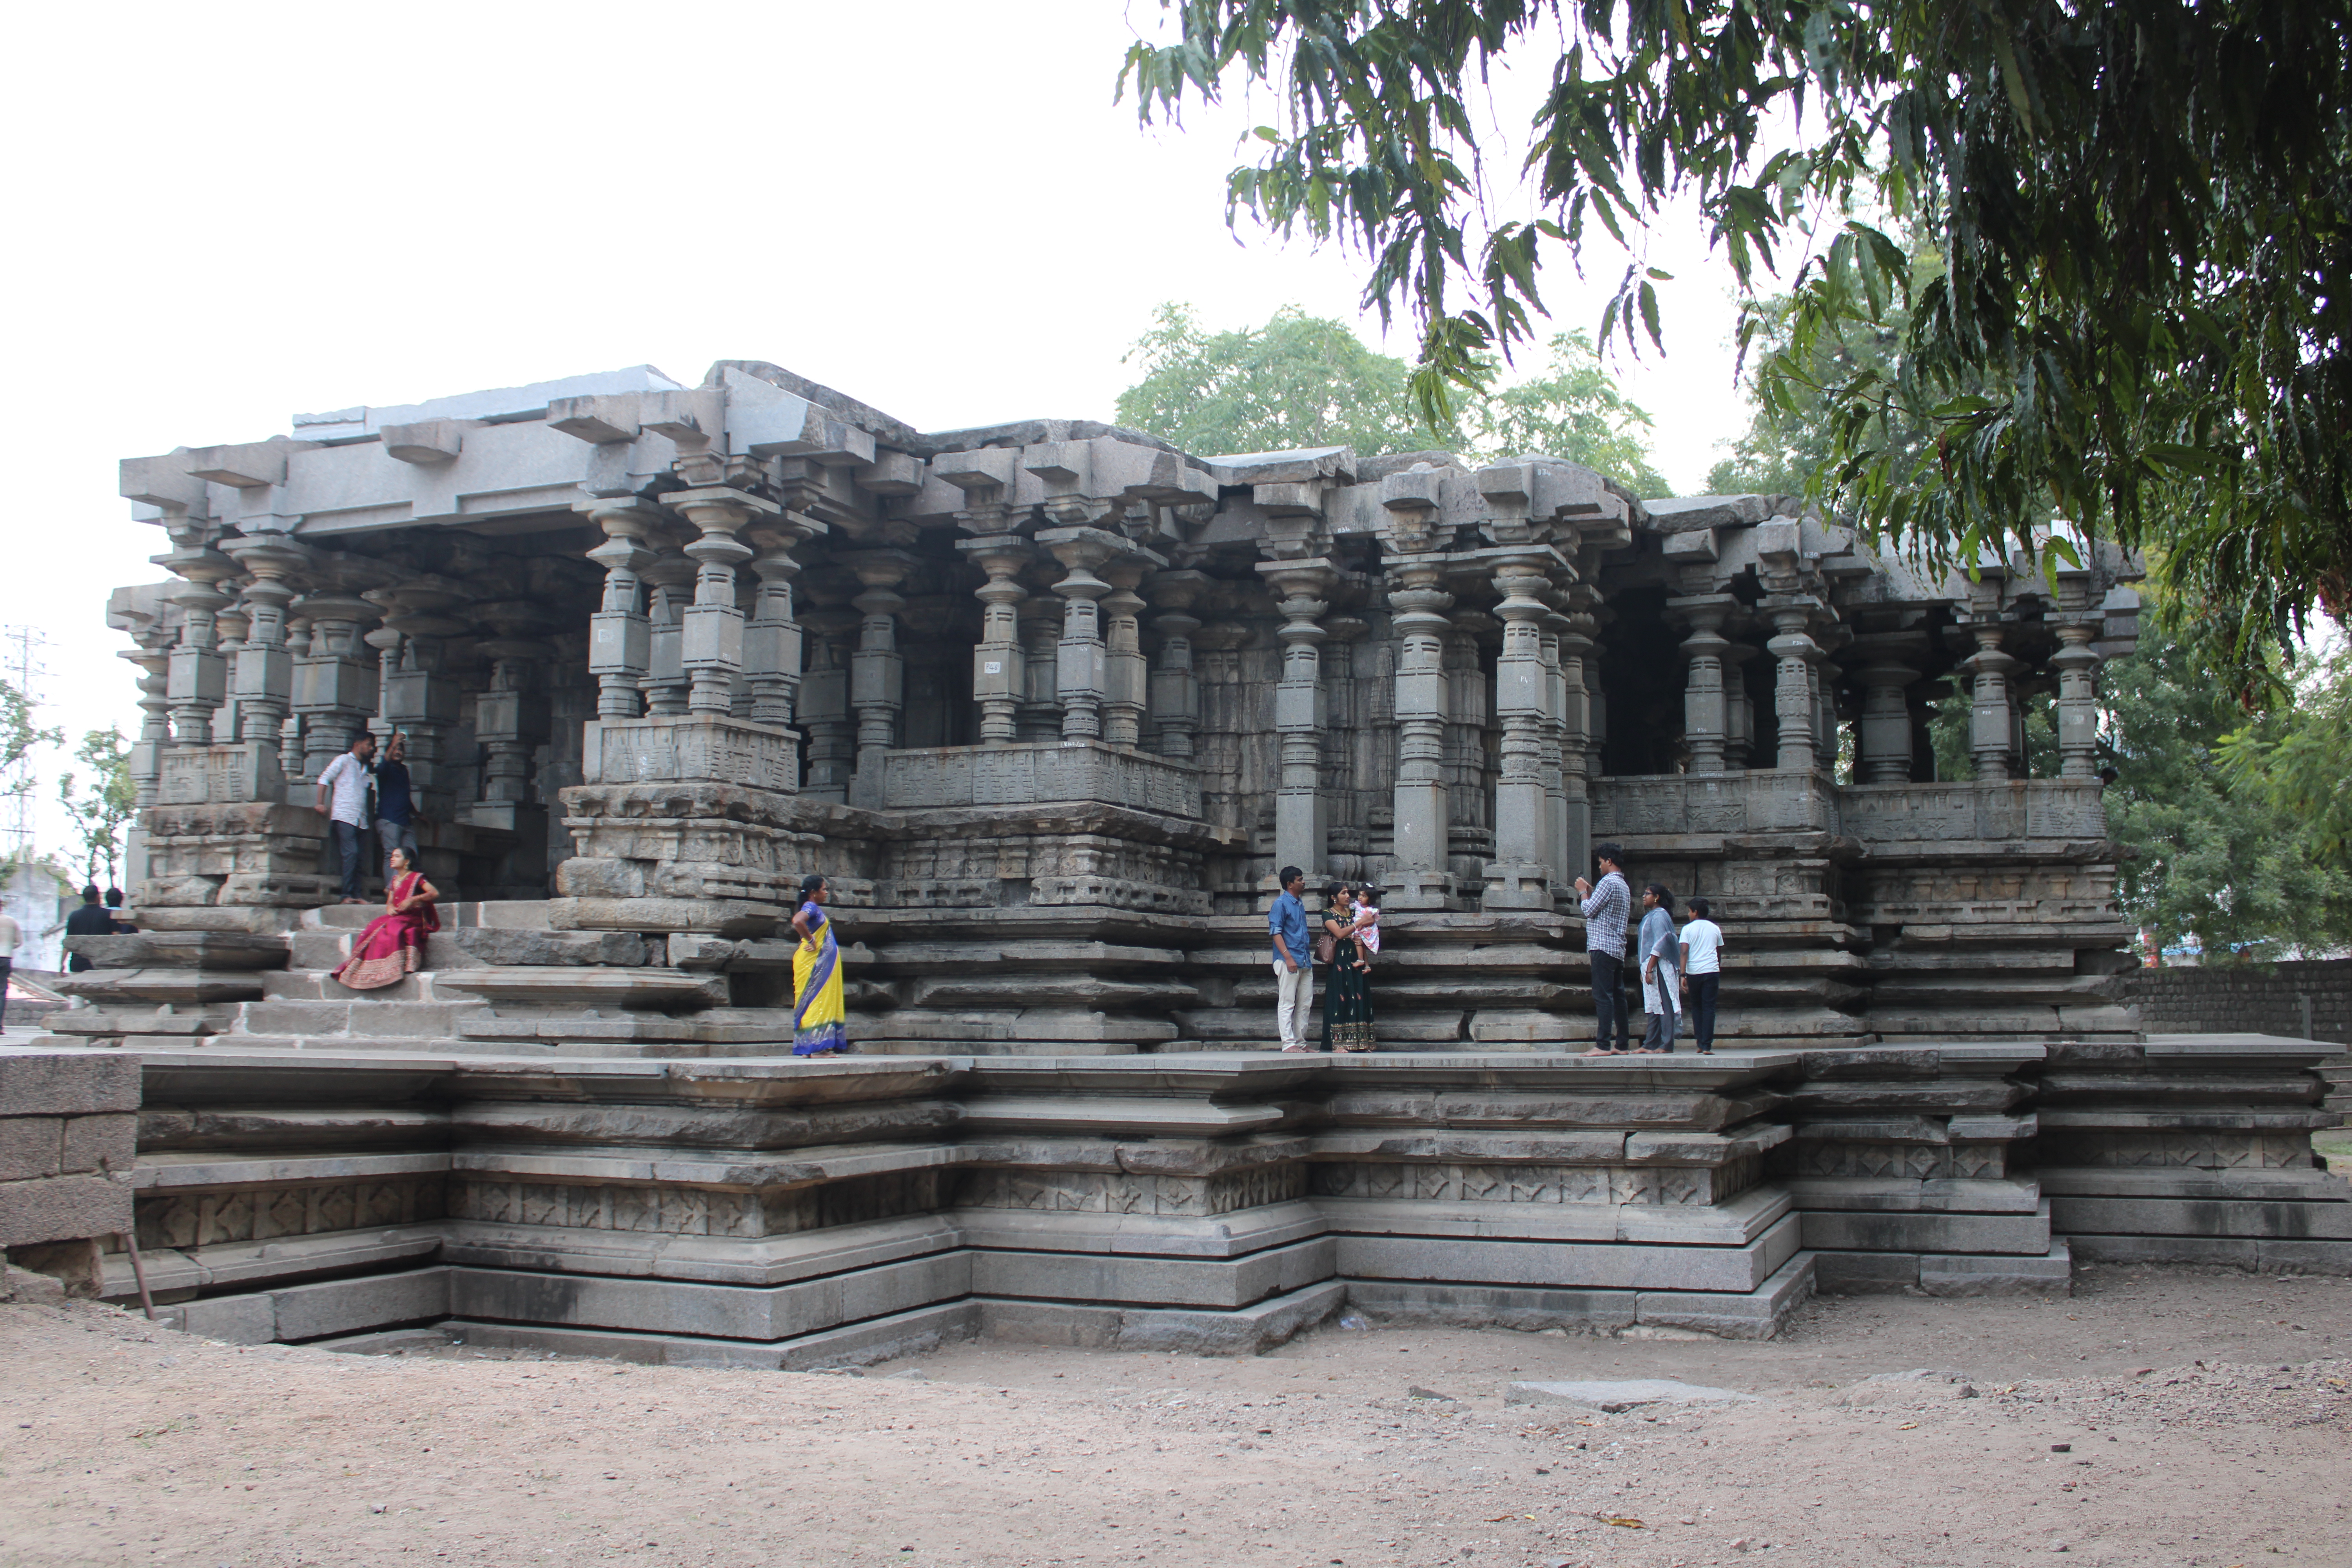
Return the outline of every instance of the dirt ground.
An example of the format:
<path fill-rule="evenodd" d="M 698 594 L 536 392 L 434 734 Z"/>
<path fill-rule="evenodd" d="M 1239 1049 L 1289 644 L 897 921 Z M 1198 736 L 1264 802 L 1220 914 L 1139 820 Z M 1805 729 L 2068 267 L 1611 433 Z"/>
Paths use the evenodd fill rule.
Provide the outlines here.
<path fill-rule="evenodd" d="M 1209 1563 L 1320 1568 L 1753 1564 L 2004 1565 L 2065 1552 L 2081 1564 L 2352 1564 L 2352 1281 L 2148 1268 L 2084 1270 L 2072 1300 L 1820 1300 L 1775 1342 L 1325 1326 L 1272 1354 L 1239 1361 L 991 1344 L 961 1345 L 847 1375 L 672 1369 L 461 1352 L 378 1358 L 194 1341 L 107 1308 L 0 1306 L 0 1564 L 518 1564 L 586 1562 L 737 1565 Z M 1504 1405 L 1511 1380 L 1672 1377 L 1759 1397 L 1669 1415 Z M 1948 1376 L 1864 1383 L 1922 1367 Z"/>

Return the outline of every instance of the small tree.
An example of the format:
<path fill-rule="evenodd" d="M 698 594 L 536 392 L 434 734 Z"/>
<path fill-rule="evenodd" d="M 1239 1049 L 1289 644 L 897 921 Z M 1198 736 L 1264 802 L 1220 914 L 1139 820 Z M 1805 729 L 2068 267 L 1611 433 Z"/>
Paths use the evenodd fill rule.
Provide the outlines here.
<path fill-rule="evenodd" d="M 0 773 L 14 770 L 34 748 L 43 744 L 62 745 L 65 740 L 60 729 L 38 727 L 34 721 L 35 703 L 23 692 L 5 679 L 0 679 Z"/>
<path fill-rule="evenodd" d="M 94 884 L 116 886 L 123 848 L 123 830 L 136 814 L 136 784 L 130 773 L 130 751 L 118 730 L 89 731 L 75 753 L 75 760 L 89 772 L 88 788 L 79 787 L 77 774 L 69 770 L 59 777 L 59 798 L 74 823 L 88 881 Z"/>

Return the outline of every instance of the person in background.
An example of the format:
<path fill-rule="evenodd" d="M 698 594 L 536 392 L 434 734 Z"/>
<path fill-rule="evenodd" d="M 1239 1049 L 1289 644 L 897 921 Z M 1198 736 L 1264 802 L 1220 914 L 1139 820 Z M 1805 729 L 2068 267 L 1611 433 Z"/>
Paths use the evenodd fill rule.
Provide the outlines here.
<path fill-rule="evenodd" d="M 1673 914 L 1673 895 L 1662 882 L 1647 883 L 1643 896 L 1643 915 L 1635 949 L 1641 964 L 1646 1021 L 1643 1054 L 1672 1054 L 1677 1027 L 1679 951 Z"/>
<path fill-rule="evenodd" d="M 1322 939 L 1318 942 L 1317 958 L 1331 964 L 1324 1007 L 1322 1046 L 1325 1050 L 1344 1054 L 1374 1049 L 1372 1012 L 1368 992 L 1369 964 L 1360 952 L 1356 905 L 1348 886 L 1334 882 L 1328 889 Z"/>
<path fill-rule="evenodd" d="M 115 935 L 115 924 L 102 902 L 100 890 L 93 883 L 82 889 L 80 907 L 68 915 L 63 931 L 67 937 Z M 67 966 L 69 973 L 85 973 L 95 967 L 92 961 L 84 954 L 74 952 L 68 958 Z"/>
<path fill-rule="evenodd" d="M 1284 866 L 1277 876 L 1281 889 L 1269 910 L 1273 973 L 1276 988 L 1277 1026 L 1281 1050 L 1294 1054 L 1308 1050 L 1302 1034 L 1311 1009 L 1313 983 L 1312 962 L 1307 919 L 1300 895 L 1304 887 L 1304 873 L 1295 866 Z"/>
<path fill-rule="evenodd" d="M 1622 849 L 1613 842 L 1595 846 L 1594 858 L 1602 874 L 1597 886 L 1577 878 L 1574 884 L 1584 917 L 1598 1034 L 1596 1047 L 1586 1055 L 1612 1055 L 1611 1038 L 1613 1018 L 1617 1055 L 1629 1050 L 1630 1021 L 1622 1005 L 1622 975 L 1627 927 L 1631 908 L 1630 889 L 1622 873 Z"/>
<path fill-rule="evenodd" d="M 373 768 L 376 789 L 375 826 L 382 853 L 387 858 L 387 882 L 393 874 L 389 866 L 391 852 L 396 847 L 405 851 L 404 868 L 414 869 L 417 864 L 419 848 L 415 822 L 411 776 L 404 763 L 404 732 L 395 731 L 387 740 L 382 760 Z"/>
<path fill-rule="evenodd" d="M 23 931 L 17 921 L 0 910 L 0 1031 L 5 1028 L 5 1005 L 14 956 L 23 941 Z"/>
<path fill-rule="evenodd" d="M 794 951 L 794 1057 L 837 1056 L 846 1050 L 845 994 L 838 946 L 824 905 L 829 900 L 829 883 L 821 874 L 804 876 L 800 889 L 803 901 L 790 923 L 800 941 Z"/>
<path fill-rule="evenodd" d="M 1722 941 L 1721 930 L 1711 919 L 1711 906 L 1706 898 L 1693 897 L 1687 906 L 1693 917 L 1683 929 L 1680 942 L 1683 960 L 1682 990 L 1687 1001 L 1698 1054 L 1712 1054 L 1719 986 Z"/>
<path fill-rule="evenodd" d="M 105 893 L 104 901 L 109 910 L 114 934 L 135 934 L 140 929 L 121 914 L 127 901 L 125 892 L 118 887 L 110 887 Z"/>
<path fill-rule="evenodd" d="M 348 750 L 325 767 L 317 782 L 316 810 L 329 817 L 341 864 L 341 901 L 346 905 L 367 902 L 360 894 L 362 866 L 361 837 L 366 826 L 366 800 L 370 762 L 376 747 L 373 735 L 363 731 L 355 733 Z"/>

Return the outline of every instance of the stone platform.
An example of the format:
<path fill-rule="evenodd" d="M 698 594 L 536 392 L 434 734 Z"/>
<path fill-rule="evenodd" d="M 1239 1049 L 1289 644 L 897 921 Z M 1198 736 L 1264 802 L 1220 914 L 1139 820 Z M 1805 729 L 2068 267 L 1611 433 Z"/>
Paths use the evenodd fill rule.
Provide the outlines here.
<path fill-rule="evenodd" d="M 648 1058 L 161 1047 L 124 1051 L 142 1065 L 136 1218 L 151 1286 L 188 1329 L 238 1340 L 324 1342 L 435 1324 L 480 1343 L 542 1343 L 651 1359 L 803 1366 L 877 1358 L 939 1336 L 965 1334 L 1234 1353 L 1265 1348 L 1339 1308 L 1406 1321 L 1611 1331 L 1644 1323 L 1765 1337 L 1813 1289 L 2064 1293 L 2072 1256 L 2226 1261 L 2250 1267 L 2352 1274 L 2352 1189 L 2312 1161 L 2322 1064 L 2343 1047 L 2261 1037 L 2176 1037 L 2129 1046 L 1956 1045 L 1600 1060 L 1536 1053 L 1427 1052 L 1344 1058 L 1169 1051 L 1148 1056 Z M 108 1292 L 129 1296 L 128 1258 L 115 1256 Z"/>

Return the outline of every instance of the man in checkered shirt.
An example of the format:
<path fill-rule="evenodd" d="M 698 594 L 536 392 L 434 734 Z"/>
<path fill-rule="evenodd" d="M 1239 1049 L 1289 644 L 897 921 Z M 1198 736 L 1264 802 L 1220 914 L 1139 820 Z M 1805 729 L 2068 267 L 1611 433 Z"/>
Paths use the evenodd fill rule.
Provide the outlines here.
<path fill-rule="evenodd" d="M 1598 1037 L 1596 1047 L 1587 1055 L 1622 1054 L 1630 1051 L 1630 1019 L 1622 992 L 1622 973 L 1631 904 L 1630 888 L 1622 873 L 1622 848 L 1612 842 L 1595 846 L 1594 858 L 1602 876 L 1596 886 L 1579 877 L 1574 883 L 1585 921 Z M 1611 1041 L 1612 1018 L 1617 1039 L 1612 1051 Z"/>

